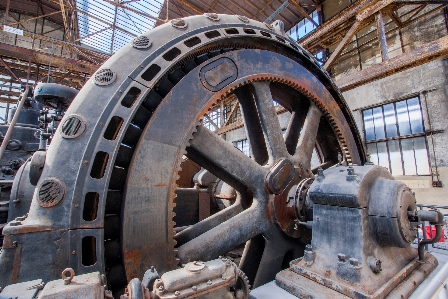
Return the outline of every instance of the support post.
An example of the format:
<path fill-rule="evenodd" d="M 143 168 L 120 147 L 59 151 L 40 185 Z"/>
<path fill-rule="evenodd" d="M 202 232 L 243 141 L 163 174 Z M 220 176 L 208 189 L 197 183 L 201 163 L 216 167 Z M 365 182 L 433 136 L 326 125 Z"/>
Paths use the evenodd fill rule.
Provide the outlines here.
<path fill-rule="evenodd" d="M 382 58 L 382 61 L 385 61 L 389 59 L 388 54 L 388 50 L 386 36 L 383 17 L 381 12 L 378 12 L 377 16 L 377 29 L 378 37 L 380 45 Z"/>

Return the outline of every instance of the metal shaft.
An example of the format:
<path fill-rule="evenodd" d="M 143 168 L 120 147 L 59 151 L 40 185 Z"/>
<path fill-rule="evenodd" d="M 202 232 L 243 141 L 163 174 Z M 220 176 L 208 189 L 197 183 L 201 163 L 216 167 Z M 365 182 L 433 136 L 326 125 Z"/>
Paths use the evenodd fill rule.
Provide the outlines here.
<path fill-rule="evenodd" d="M 24 104 L 27 96 L 28 95 L 29 87 L 27 86 L 22 94 L 21 98 L 16 111 L 13 117 L 9 127 L 5 135 L 2 143 L 0 149 L 0 160 L 1 160 L 13 131 L 14 128 Z"/>

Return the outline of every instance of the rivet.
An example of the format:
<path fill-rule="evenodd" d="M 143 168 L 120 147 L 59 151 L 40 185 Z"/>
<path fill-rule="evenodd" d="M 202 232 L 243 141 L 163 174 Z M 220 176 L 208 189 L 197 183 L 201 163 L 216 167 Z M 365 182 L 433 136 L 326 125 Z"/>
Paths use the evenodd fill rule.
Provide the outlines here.
<path fill-rule="evenodd" d="M 179 291 L 175 291 L 174 295 L 177 296 L 181 295 L 180 294 L 180 292 Z"/>
<path fill-rule="evenodd" d="M 192 290 L 196 292 L 197 290 L 197 286 L 193 286 L 192 289 Z"/>
<path fill-rule="evenodd" d="M 338 260 L 342 262 L 345 262 L 346 260 L 346 255 L 341 253 L 339 253 L 338 256 Z"/>
<path fill-rule="evenodd" d="M 211 280 L 208 280 L 207 283 L 207 285 L 211 285 L 212 284 Z"/>
<path fill-rule="evenodd" d="M 73 255 L 77 254 L 76 253 L 76 251 L 74 250 L 70 253 Z"/>

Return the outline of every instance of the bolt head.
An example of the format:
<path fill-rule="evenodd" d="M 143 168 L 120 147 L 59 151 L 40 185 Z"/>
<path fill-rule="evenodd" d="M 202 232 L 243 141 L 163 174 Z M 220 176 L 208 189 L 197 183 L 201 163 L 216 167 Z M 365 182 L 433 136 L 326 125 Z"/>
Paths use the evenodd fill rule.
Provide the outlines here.
<path fill-rule="evenodd" d="M 196 292 L 197 290 L 197 286 L 193 286 L 192 289 L 192 290 Z"/>
<path fill-rule="evenodd" d="M 211 280 L 208 280 L 207 283 L 207 285 L 211 285 L 212 284 Z"/>
<path fill-rule="evenodd" d="M 358 266 L 359 262 L 356 258 L 350 258 L 349 261 L 352 266 Z"/>
<path fill-rule="evenodd" d="M 181 295 L 180 294 L 180 292 L 179 291 L 175 291 L 174 295 L 177 296 Z"/>

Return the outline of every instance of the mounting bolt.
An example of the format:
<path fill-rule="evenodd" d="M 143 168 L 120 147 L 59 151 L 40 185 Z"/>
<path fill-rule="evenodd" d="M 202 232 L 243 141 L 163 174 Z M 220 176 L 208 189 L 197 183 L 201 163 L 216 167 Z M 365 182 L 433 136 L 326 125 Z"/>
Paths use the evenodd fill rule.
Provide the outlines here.
<path fill-rule="evenodd" d="M 353 167 L 351 166 L 349 167 L 348 168 L 348 175 L 355 175 L 355 171 Z"/>
<path fill-rule="evenodd" d="M 222 280 L 226 280 L 226 278 L 223 274 L 222 279 Z"/>
<path fill-rule="evenodd" d="M 381 260 L 379 260 L 371 256 L 369 256 L 367 260 L 368 263 L 370 268 L 374 273 L 378 273 L 382 271 L 381 264 L 382 264 Z"/>
<path fill-rule="evenodd" d="M 356 258 L 350 258 L 349 261 L 352 266 L 358 266 L 359 262 Z"/>
<path fill-rule="evenodd" d="M 192 286 L 192 290 L 196 292 L 197 290 L 197 286 Z"/>
<path fill-rule="evenodd" d="M 342 262 L 346 262 L 346 255 L 341 253 L 339 253 L 338 256 L 338 260 Z"/>
<path fill-rule="evenodd" d="M 325 175 L 324 175 L 322 167 L 319 167 L 317 171 L 318 178 L 322 178 L 321 179 L 325 178 Z"/>
<path fill-rule="evenodd" d="M 70 253 L 73 255 L 77 254 L 76 253 L 76 251 L 74 250 Z"/>
<path fill-rule="evenodd" d="M 163 291 L 164 290 L 164 286 L 162 285 L 161 284 L 158 288 L 159 291 Z"/>
<path fill-rule="evenodd" d="M 208 280 L 206 284 L 209 285 L 213 284 L 212 283 L 211 280 Z"/>
<path fill-rule="evenodd" d="M 177 296 L 181 295 L 180 294 L 180 292 L 179 291 L 175 291 L 174 295 Z"/>
<path fill-rule="evenodd" d="M 313 249 L 312 245 L 311 244 L 307 244 L 305 247 L 305 250 L 308 251 L 312 251 Z"/>

